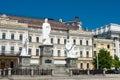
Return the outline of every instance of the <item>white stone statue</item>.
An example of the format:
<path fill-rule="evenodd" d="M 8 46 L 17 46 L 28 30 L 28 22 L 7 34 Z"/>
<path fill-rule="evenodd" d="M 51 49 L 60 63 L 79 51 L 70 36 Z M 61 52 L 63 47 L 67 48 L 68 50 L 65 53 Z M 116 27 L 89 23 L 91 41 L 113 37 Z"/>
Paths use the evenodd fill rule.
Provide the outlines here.
<path fill-rule="evenodd" d="M 50 45 L 51 44 L 50 41 L 50 35 L 51 27 L 49 23 L 47 22 L 48 20 L 46 17 L 45 21 L 42 26 L 42 31 L 43 43 L 43 44 L 47 45 L 45 44 Z"/>
<path fill-rule="evenodd" d="M 73 44 L 72 43 L 68 38 L 66 45 L 65 46 L 67 54 L 67 57 L 70 58 L 77 58 L 77 52 L 75 48 L 77 47 Z"/>
<path fill-rule="evenodd" d="M 27 38 L 23 37 L 23 42 L 22 40 L 23 48 L 22 46 L 21 56 L 27 56 L 28 54 L 28 42 L 29 42 Z"/>

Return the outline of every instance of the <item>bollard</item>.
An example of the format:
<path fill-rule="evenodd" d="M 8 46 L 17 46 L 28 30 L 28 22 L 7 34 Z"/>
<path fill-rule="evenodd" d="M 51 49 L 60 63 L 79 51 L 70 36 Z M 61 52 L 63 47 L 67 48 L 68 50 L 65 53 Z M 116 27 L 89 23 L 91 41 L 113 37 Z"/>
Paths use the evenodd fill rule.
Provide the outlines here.
<path fill-rule="evenodd" d="M 74 75 L 72 73 L 72 69 L 70 69 L 69 72 L 70 76 Z"/>
<path fill-rule="evenodd" d="M 2 69 L 0 69 L 0 79 L 2 76 Z"/>
<path fill-rule="evenodd" d="M 8 76 L 11 76 L 11 68 L 8 68 Z"/>
<path fill-rule="evenodd" d="M 88 69 L 87 71 L 87 75 L 89 75 L 90 74 L 90 70 Z"/>
<path fill-rule="evenodd" d="M 105 71 L 106 73 L 106 69 L 104 67 L 103 72 L 104 77 L 106 75 Z"/>
<path fill-rule="evenodd" d="M 32 67 L 31 69 L 31 76 L 35 75 L 34 74 L 34 71 Z"/>
<path fill-rule="evenodd" d="M 6 74 L 6 68 L 4 68 L 3 75 L 4 77 Z"/>
<path fill-rule="evenodd" d="M 52 77 L 54 74 L 54 70 L 52 68 Z"/>

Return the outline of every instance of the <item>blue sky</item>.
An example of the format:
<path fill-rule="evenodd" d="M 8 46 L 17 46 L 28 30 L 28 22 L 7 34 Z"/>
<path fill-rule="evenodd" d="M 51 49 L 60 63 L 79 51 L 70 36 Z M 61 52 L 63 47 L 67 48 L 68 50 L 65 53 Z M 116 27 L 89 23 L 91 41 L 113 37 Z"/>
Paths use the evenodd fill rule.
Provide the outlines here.
<path fill-rule="evenodd" d="M 120 0 L 1 0 L 0 3 L 0 13 L 3 14 L 5 13 L 6 14 L 20 16 L 30 17 L 37 18 L 47 18 L 45 17 L 56 19 L 54 20 L 58 20 L 60 18 L 64 19 L 62 20 L 65 21 L 69 21 L 74 20 L 74 17 L 77 16 L 79 17 L 82 23 L 84 28 L 86 27 L 91 30 L 96 28 L 99 27 L 106 25 L 110 23 L 113 23 L 120 24 Z"/>

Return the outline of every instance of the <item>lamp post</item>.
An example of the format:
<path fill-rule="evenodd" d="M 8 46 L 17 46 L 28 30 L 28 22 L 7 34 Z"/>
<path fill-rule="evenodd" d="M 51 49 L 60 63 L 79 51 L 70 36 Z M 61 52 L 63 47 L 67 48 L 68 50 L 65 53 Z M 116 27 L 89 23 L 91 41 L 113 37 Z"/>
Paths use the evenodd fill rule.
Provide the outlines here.
<path fill-rule="evenodd" d="M 97 54 L 97 71 L 99 68 L 99 64 L 98 53 Z M 97 39 L 97 45 L 99 42 L 97 37 Z M 98 44 L 97 46 L 97 51 L 98 49 Z"/>
<path fill-rule="evenodd" d="M 99 65 L 98 56 L 98 52 L 97 54 L 97 70 L 99 69 Z"/>

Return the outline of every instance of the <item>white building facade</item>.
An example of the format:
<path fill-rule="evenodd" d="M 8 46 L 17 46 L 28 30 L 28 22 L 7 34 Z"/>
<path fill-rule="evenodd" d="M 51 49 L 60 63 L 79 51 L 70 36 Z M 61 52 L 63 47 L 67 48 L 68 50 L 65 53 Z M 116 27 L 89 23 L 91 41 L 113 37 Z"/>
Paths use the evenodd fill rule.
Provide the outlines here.
<path fill-rule="evenodd" d="M 120 25 L 111 23 L 111 24 L 103 26 L 104 27 L 98 28 L 95 30 L 94 31 L 94 35 L 96 35 L 100 38 L 111 39 L 114 41 L 113 52 L 113 54 L 116 54 L 120 59 Z"/>

